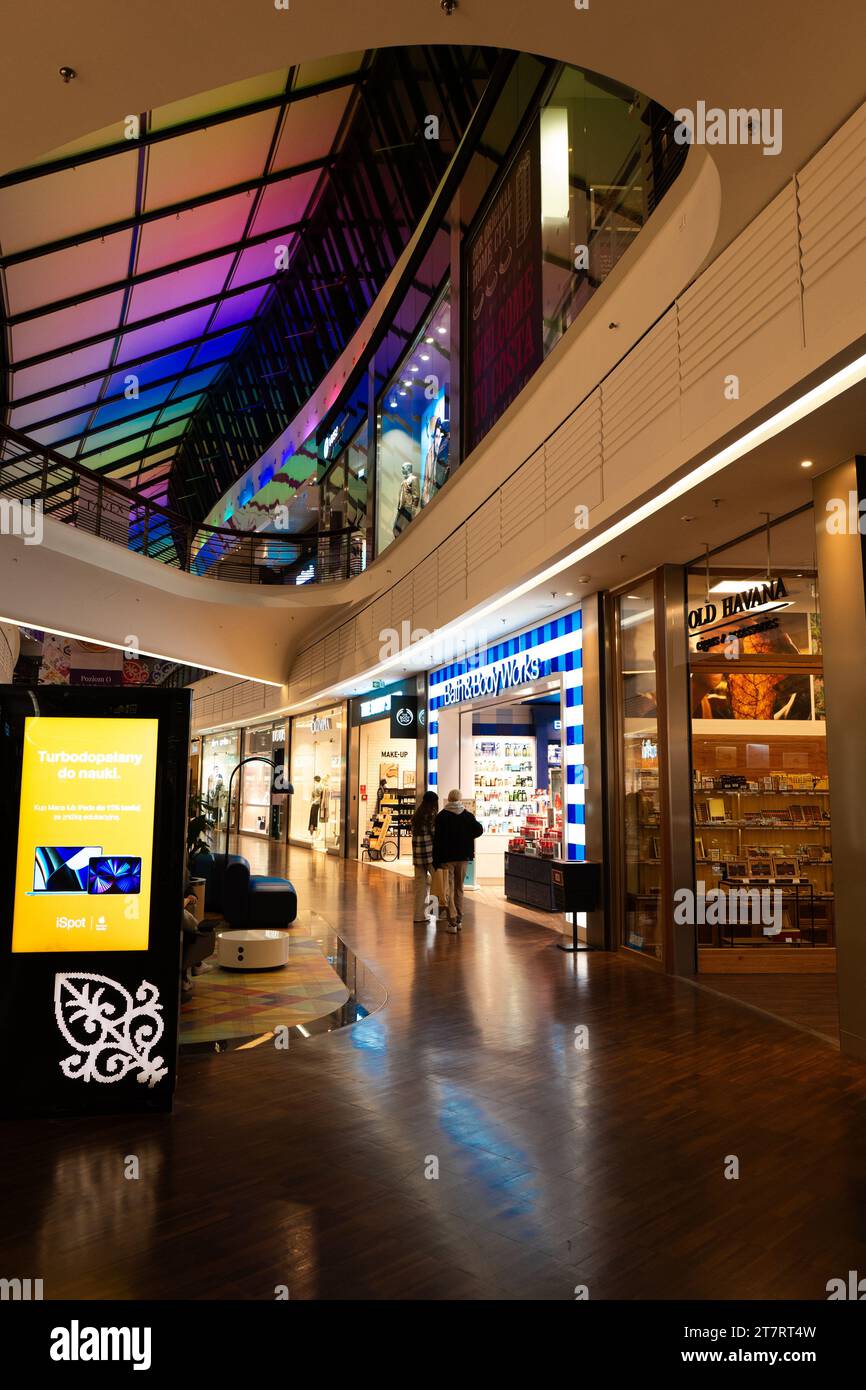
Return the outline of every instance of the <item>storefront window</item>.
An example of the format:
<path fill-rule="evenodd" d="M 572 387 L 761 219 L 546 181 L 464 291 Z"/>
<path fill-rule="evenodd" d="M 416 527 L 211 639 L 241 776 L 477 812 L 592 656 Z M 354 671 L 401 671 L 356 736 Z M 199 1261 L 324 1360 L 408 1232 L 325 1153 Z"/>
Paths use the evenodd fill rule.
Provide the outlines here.
<path fill-rule="evenodd" d="M 798 552 L 810 556 L 813 543 L 811 511 L 773 529 L 767 540 L 754 538 L 713 557 L 710 564 L 690 573 L 688 613 L 693 766 L 695 878 L 705 894 L 722 895 L 712 911 L 699 914 L 698 945 L 707 947 L 769 948 L 782 945 L 834 945 L 833 880 L 820 615 L 815 571 L 767 561 L 767 548 L 787 559 Z"/>
<path fill-rule="evenodd" d="M 586 859 L 586 842 L 581 615 L 578 610 L 498 642 L 475 656 L 457 660 L 430 673 L 428 684 L 428 785 L 444 798 L 451 787 L 460 787 L 486 832 L 476 846 L 475 882 L 503 886 L 509 862 L 521 870 L 508 892 L 514 900 L 555 911 L 550 874 L 542 861 L 564 858 L 577 863 Z"/>
<path fill-rule="evenodd" d="M 320 532 L 341 533 L 348 530 L 357 533 L 349 538 L 350 553 L 348 564 L 350 577 L 366 569 L 367 555 L 368 462 L 369 424 L 366 418 L 345 447 L 340 448 L 332 463 L 325 463 L 321 484 L 319 523 Z M 333 556 L 329 554 L 329 546 L 335 555 L 344 542 L 340 536 L 320 536 L 319 548 L 320 568 L 333 568 Z"/>
<path fill-rule="evenodd" d="M 378 405 L 376 469 L 377 507 L 377 554 L 382 552 L 433 498 L 450 474 L 450 294 L 446 292 L 383 392 Z"/>
<path fill-rule="evenodd" d="M 565 67 L 549 99 L 517 149 L 466 238 L 463 257 L 463 294 L 465 299 L 464 372 L 461 407 L 465 417 L 466 453 L 476 447 L 520 392 L 623 255 L 643 225 L 656 192 L 652 176 L 655 143 L 650 123 L 657 109 L 651 101 L 588 72 Z"/>
<path fill-rule="evenodd" d="M 342 449 L 326 474 L 323 483 L 321 507 L 321 529 L 336 529 L 343 527 L 364 528 L 366 520 L 368 483 L 367 476 L 367 461 L 368 423 L 366 419 L 346 447 Z"/>
<path fill-rule="evenodd" d="M 359 819 L 362 842 L 366 839 L 368 857 L 387 863 L 397 861 L 412 862 L 411 820 L 419 795 L 416 786 L 416 769 L 417 743 L 415 738 L 392 737 L 390 716 L 359 725 L 359 802 L 362 810 Z"/>
<path fill-rule="evenodd" d="M 343 706 L 336 706 L 293 719 L 291 737 L 291 781 L 295 790 L 291 800 L 290 838 L 294 842 L 309 845 L 322 851 L 340 852 L 342 845 L 343 790 L 344 776 L 343 747 L 344 715 Z"/>
<path fill-rule="evenodd" d="M 649 104 L 646 99 L 602 81 L 593 74 L 566 67 L 540 117 L 544 346 L 546 357 L 626 251 L 645 222 L 647 190 L 641 150 L 648 133 L 644 118 Z"/>
<path fill-rule="evenodd" d="M 618 624 L 621 692 L 622 762 L 624 778 L 623 816 L 624 904 L 623 945 L 660 961 L 663 957 L 663 925 L 661 915 L 661 840 L 654 596 L 651 578 L 618 599 Z"/>
<path fill-rule="evenodd" d="M 201 793 L 211 811 L 214 821 L 214 846 L 222 848 L 221 837 L 225 834 L 229 824 L 228 807 L 229 781 L 240 760 L 240 730 L 205 736 L 202 741 L 201 774 Z M 234 778 L 232 789 L 232 814 L 230 822 L 234 827 L 239 791 L 239 776 Z"/>
<path fill-rule="evenodd" d="M 264 835 L 269 834 L 270 826 L 271 791 L 273 779 L 272 759 L 273 755 L 272 730 L 270 725 L 265 728 L 247 730 L 244 739 L 244 758 L 259 756 L 269 761 L 246 762 L 240 774 L 242 780 L 241 795 L 241 813 L 240 828 L 242 833 Z"/>

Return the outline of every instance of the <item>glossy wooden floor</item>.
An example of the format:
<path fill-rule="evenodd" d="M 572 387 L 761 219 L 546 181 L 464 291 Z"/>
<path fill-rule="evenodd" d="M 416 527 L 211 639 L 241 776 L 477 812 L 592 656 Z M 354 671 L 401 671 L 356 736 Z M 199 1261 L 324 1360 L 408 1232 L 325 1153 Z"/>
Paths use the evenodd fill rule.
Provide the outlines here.
<path fill-rule="evenodd" d="M 703 987 L 750 1005 L 819 1035 L 826 1041 L 838 1046 L 839 1036 L 837 979 L 835 975 L 783 974 L 756 974 L 746 975 L 707 975 L 699 977 Z"/>
<path fill-rule="evenodd" d="M 290 871 L 303 899 L 340 924 L 341 933 L 389 987 L 389 1002 L 365 1023 L 294 1045 L 287 1054 L 269 1048 L 185 1058 L 173 1117 L 6 1124 L 0 1127 L 1 1274 L 44 1278 L 46 1297 L 272 1299 L 276 1285 L 287 1285 L 292 1299 L 573 1299 L 576 1284 L 587 1284 L 591 1298 L 824 1298 L 827 1279 L 866 1267 L 866 1070 L 815 1039 L 716 996 L 612 956 L 563 955 L 544 928 L 471 900 L 461 937 L 411 926 L 411 882 L 386 873 L 292 849 Z M 140 1157 L 141 1179 L 124 1178 L 125 1156 Z M 727 1155 L 740 1158 L 739 1181 L 723 1177 Z M 244 849 L 261 863 L 268 847 L 251 840 Z M 588 1028 L 588 1051 L 573 1046 L 578 1026 Z M 438 1181 L 424 1176 L 437 1159 Z"/>

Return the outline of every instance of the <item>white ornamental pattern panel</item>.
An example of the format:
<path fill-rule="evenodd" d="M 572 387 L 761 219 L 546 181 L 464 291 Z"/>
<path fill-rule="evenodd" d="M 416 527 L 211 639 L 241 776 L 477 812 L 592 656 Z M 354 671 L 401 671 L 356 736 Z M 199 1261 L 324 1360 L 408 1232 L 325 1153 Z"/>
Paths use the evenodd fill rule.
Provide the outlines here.
<path fill-rule="evenodd" d="M 68 1079 L 111 1084 L 123 1079 L 131 1073 L 137 1073 L 136 1080 L 152 1088 L 169 1073 L 162 1055 L 152 1055 L 164 1032 L 164 1022 L 158 988 L 143 980 L 133 996 L 122 984 L 103 975 L 84 972 L 56 974 L 54 997 L 56 1022 L 62 1036 L 73 1049 L 72 1054 L 60 1061 L 61 1070 Z"/>

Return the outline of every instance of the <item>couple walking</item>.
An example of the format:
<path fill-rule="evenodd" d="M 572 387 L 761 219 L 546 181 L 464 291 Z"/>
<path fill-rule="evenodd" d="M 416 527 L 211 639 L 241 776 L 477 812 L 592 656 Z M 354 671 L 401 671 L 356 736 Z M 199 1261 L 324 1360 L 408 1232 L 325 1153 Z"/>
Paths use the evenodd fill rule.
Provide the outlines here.
<path fill-rule="evenodd" d="M 483 832 L 482 826 L 464 806 L 460 790 L 449 791 L 446 807 L 438 812 L 438 794 L 429 791 L 424 794 L 414 813 L 412 827 L 414 878 L 414 922 L 425 922 L 424 910 L 433 871 L 442 870 L 445 877 L 445 891 L 437 894 L 447 911 L 449 932 L 458 932 L 462 925 L 465 875 L 470 861 L 474 860 L 474 842 Z"/>

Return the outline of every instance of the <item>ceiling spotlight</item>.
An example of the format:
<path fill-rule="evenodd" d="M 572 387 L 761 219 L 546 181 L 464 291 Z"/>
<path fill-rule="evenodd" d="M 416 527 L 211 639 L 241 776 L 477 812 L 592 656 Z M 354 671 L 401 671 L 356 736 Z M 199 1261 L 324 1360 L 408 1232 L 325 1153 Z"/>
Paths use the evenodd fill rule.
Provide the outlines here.
<path fill-rule="evenodd" d="M 425 338 L 425 342 L 428 344 L 432 344 L 436 341 L 435 340 L 432 336 L 429 336 Z"/>
<path fill-rule="evenodd" d="M 440 0 L 440 7 L 447 18 L 450 17 L 457 7 L 457 0 Z"/>
<path fill-rule="evenodd" d="M 813 467 L 813 461 L 808 459 L 802 461 L 800 466 L 807 469 Z"/>
<path fill-rule="evenodd" d="M 59 68 L 59 74 L 64 83 L 68 83 L 72 80 L 77 77 L 77 73 L 75 69 L 69 66 L 64 65 Z"/>

